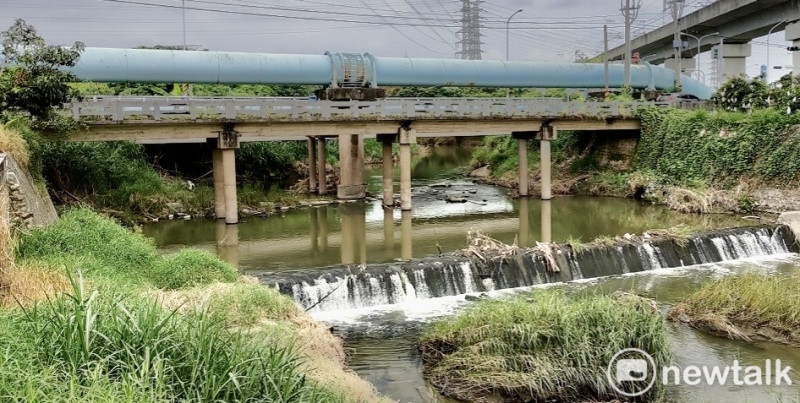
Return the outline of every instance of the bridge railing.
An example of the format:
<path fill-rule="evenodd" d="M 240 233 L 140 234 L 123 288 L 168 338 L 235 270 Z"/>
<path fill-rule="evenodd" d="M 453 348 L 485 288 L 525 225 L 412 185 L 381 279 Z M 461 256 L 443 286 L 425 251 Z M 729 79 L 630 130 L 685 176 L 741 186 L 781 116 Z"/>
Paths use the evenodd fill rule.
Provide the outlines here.
<path fill-rule="evenodd" d="M 103 122 L 185 120 L 303 121 L 360 120 L 413 119 L 478 119 L 560 117 L 587 118 L 623 117 L 630 116 L 636 107 L 645 104 L 640 102 L 615 102 L 565 101 L 559 98 L 388 98 L 371 101 L 323 101 L 306 98 L 279 97 L 273 98 L 250 97 L 212 98 L 184 97 L 149 97 L 94 96 L 67 105 L 65 109 L 69 110 L 74 118 L 90 122 Z"/>

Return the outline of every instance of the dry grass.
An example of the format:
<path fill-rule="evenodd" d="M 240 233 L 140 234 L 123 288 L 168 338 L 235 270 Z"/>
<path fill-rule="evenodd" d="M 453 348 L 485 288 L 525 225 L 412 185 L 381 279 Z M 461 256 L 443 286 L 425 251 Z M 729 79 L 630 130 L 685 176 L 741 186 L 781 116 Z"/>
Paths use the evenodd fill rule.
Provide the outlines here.
<path fill-rule="evenodd" d="M 27 307 L 32 305 L 37 302 L 54 298 L 58 294 L 70 291 L 70 283 L 68 278 L 63 273 L 52 271 L 47 268 L 34 266 L 28 267 L 24 267 L 15 265 L 5 271 L 5 280 L 3 286 L 3 292 L 0 296 L 0 306 L 5 307 L 12 307 L 20 305 Z"/>
<path fill-rule="evenodd" d="M 27 143 L 17 132 L 2 125 L 0 125 L 0 152 L 12 155 L 21 168 L 26 169 L 28 168 L 30 160 L 30 155 Z"/>
<path fill-rule="evenodd" d="M 518 253 L 520 249 L 517 245 L 509 245 L 488 236 L 478 231 L 469 231 L 467 235 L 467 247 L 459 251 L 464 257 L 474 256 L 478 257 L 481 261 L 486 262 L 486 255 L 497 256 L 495 255 L 508 256 Z"/>

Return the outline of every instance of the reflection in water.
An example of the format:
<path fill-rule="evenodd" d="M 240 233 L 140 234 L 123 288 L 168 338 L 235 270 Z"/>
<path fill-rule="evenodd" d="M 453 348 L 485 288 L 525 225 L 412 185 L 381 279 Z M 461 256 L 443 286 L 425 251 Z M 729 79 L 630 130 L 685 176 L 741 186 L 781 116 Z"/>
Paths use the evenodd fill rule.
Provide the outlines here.
<path fill-rule="evenodd" d="M 239 268 L 239 228 L 238 224 L 226 224 L 224 220 L 217 219 L 215 223 L 216 252 L 222 260 L 228 263 L 235 268 Z"/>
<path fill-rule="evenodd" d="M 531 246 L 529 243 L 530 224 L 529 219 L 529 207 L 528 203 L 523 202 L 519 204 L 518 214 L 519 214 L 518 222 L 519 220 L 519 227 L 517 237 L 517 244 L 521 247 L 526 247 Z"/>
<path fill-rule="evenodd" d="M 340 205 L 339 209 L 341 220 L 341 265 L 358 264 L 363 264 L 367 262 L 366 236 L 365 211 L 362 205 L 354 203 L 348 203 Z"/>
<path fill-rule="evenodd" d="M 401 258 L 404 260 L 409 260 L 413 258 L 412 247 L 412 211 L 402 211 L 401 216 Z"/>
<path fill-rule="evenodd" d="M 343 255 L 351 262 L 383 263 L 410 256 L 415 258 L 439 254 L 439 248 L 446 253 L 465 247 L 467 233 L 471 230 L 479 231 L 510 245 L 516 240 L 519 245 L 530 246 L 543 239 L 542 223 L 548 224 L 547 216 L 552 219 L 550 241 L 565 242 L 570 236 L 587 242 L 601 235 L 615 236 L 627 233 L 640 233 L 648 229 L 667 228 L 680 224 L 706 229 L 757 224 L 726 215 L 686 215 L 673 212 L 662 207 L 619 198 L 561 197 L 546 203 L 536 199 L 507 201 L 514 209 L 507 212 L 489 212 L 473 211 L 461 216 L 432 217 L 428 215 L 419 216 L 419 211 L 433 211 L 435 207 L 447 205 L 443 200 L 415 201 L 415 208 L 410 215 L 413 220 L 410 231 L 407 220 L 405 233 L 414 235 L 406 238 L 406 249 L 398 239 L 393 227 L 402 226 L 403 216 L 399 210 L 385 210 L 379 201 L 371 203 L 350 203 L 291 211 L 264 218 L 251 218 L 238 224 L 239 238 L 239 262 L 243 270 L 253 273 L 314 268 L 342 264 Z M 173 251 L 189 246 L 216 251 L 215 222 L 202 220 L 182 221 L 177 220 L 145 225 L 142 232 L 162 248 Z M 472 203 L 456 204 L 471 209 L 478 206 Z M 341 247 L 350 249 L 343 253 Z"/>
<path fill-rule="evenodd" d="M 394 259 L 394 232 L 393 209 L 391 208 L 383 207 L 384 217 L 383 223 L 384 237 L 384 259 L 389 260 Z"/>
<path fill-rule="evenodd" d="M 542 242 L 547 243 L 552 242 L 552 229 L 551 200 L 542 200 L 541 203 L 541 238 Z"/>

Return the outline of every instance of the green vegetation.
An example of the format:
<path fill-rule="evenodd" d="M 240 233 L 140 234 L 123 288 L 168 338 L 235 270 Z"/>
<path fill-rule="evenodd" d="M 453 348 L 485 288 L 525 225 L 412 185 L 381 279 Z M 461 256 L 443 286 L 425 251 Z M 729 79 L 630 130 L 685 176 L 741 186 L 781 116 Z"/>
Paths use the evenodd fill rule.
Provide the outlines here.
<path fill-rule="evenodd" d="M 796 345 L 800 345 L 800 307 L 797 303 L 800 299 L 800 276 L 786 277 L 753 273 L 747 273 L 739 275 L 726 277 L 707 284 L 670 310 L 670 318 L 731 338 L 744 340 L 761 339 Z"/>
<path fill-rule="evenodd" d="M 424 333 L 420 341 L 426 373 L 430 381 L 446 395 L 469 401 L 495 396 L 507 401 L 569 401 L 583 399 L 607 399 L 615 396 L 607 380 L 606 368 L 613 355 L 625 348 L 638 348 L 648 352 L 654 357 L 657 368 L 668 362 L 669 354 L 663 320 L 651 306 L 634 298 L 615 298 L 599 295 L 568 297 L 559 291 L 539 290 L 528 296 L 505 300 L 483 300 L 464 313 L 435 324 Z"/>
<path fill-rule="evenodd" d="M 76 76 L 61 69 L 75 65 L 84 46 L 81 42 L 75 43 L 72 47 L 48 46 L 32 26 L 27 24 L 24 20 L 17 19 L 9 29 L 1 33 L 3 65 L 0 69 L 0 112 L 5 122 L 12 114 L 21 113 L 30 116 L 34 122 L 46 125 L 58 119 L 53 112 L 54 108 L 63 104 L 77 95 L 76 91 L 66 84 L 74 80 Z"/>
<path fill-rule="evenodd" d="M 138 299 L 126 299 L 87 290 L 79 278 L 72 281 L 72 293 L 19 311 L 5 313 L 0 331 L 1 344 L 15 348 L 4 349 L 0 371 L 0 394 L 4 401 L 145 401 L 150 402 L 180 400 L 215 401 L 342 401 L 341 397 L 311 384 L 300 369 L 298 360 L 292 350 L 269 346 L 250 335 L 228 331 L 221 324 L 202 312 L 184 316 L 164 309 L 157 302 Z"/>
<path fill-rule="evenodd" d="M 123 287 L 129 284 L 147 284 L 160 288 L 172 289 L 207 284 L 217 281 L 232 282 L 238 278 L 236 271 L 216 257 L 206 252 L 195 250 L 185 250 L 169 257 L 162 257 L 151 241 L 118 225 L 112 220 L 86 209 L 75 209 L 64 213 L 58 222 L 46 228 L 33 230 L 18 241 L 17 256 L 24 262 L 40 262 L 52 267 L 65 267 L 70 273 L 81 269 L 91 281 L 109 281 L 118 286 Z"/>
<path fill-rule="evenodd" d="M 267 287 L 241 277 L 234 269 L 208 252 L 187 249 L 164 258 L 149 240 L 114 223 L 111 219 L 82 208 L 66 212 L 57 224 L 23 234 L 13 243 L 7 233 L 0 241 L 16 247 L 16 258 L 6 265 L 14 268 L 5 273 L 5 291 L 0 301 L 0 343 L 7 347 L 0 354 L 0 398 L 4 401 L 135 401 L 154 402 L 180 400 L 199 401 L 313 401 L 330 402 L 374 400 L 373 389 L 360 380 L 341 371 L 345 356 L 337 339 L 305 315 L 292 300 Z"/>

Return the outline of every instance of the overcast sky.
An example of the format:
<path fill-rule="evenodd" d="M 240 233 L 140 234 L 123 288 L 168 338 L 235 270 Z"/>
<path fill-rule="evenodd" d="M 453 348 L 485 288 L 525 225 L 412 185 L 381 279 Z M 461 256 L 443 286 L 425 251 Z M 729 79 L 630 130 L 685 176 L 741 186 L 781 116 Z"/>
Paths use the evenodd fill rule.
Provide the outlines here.
<path fill-rule="evenodd" d="M 23 18 L 35 26 L 48 43 L 61 44 L 83 41 L 89 47 L 134 47 L 142 45 L 183 45 L 183 16 L 187 46 L 213 50 L 278 53 L 370 52 L 378 56 L 453 57 L 456 50 L 456 34 L 461 16 L 461 0 L 184 0 L 122 0 L 1 0 L 0 27 L 6 28 L 17 18 Z M 524 9 L 512 19 L 509 37 L 511 60 L 550 61 L 573 61 L 576 54 L 595 55 L 603 48 L 602 25 L 609 24 L 611 48 L 622 42 L 623 23 L 618 0 L 486 0 L 481 6 L 484 59 L 504 59 L 506 48 L 506 19 L 517 10 Z M 633 32 L 642 33 L 669 22 L 662 10 L 662 0 L 644 0 Z M 782 33 L 772 36 L 771 59 L 773 65 L 789 65 L 791 61 Z M 750 75 L 758 74 L 759 65 L 765 63 L 766 47 L 764 38 L 753 42 L 753 58 L 748 60 Z M 687 0 L 686 13 L 694 11 L 709 0 Z"/>

